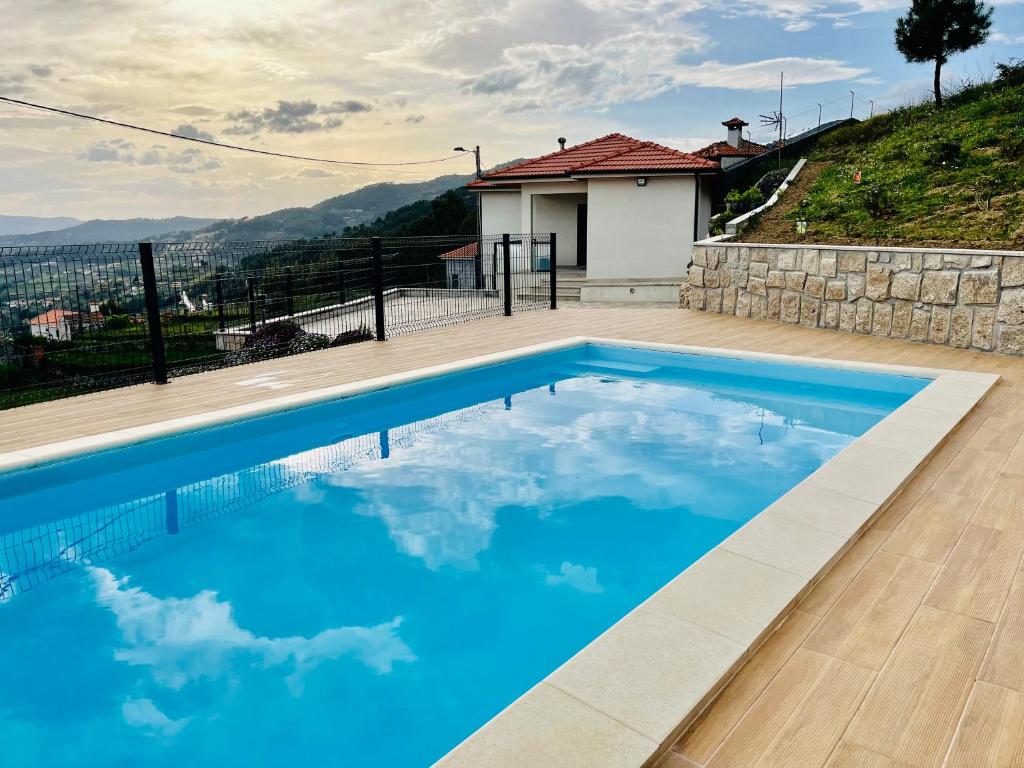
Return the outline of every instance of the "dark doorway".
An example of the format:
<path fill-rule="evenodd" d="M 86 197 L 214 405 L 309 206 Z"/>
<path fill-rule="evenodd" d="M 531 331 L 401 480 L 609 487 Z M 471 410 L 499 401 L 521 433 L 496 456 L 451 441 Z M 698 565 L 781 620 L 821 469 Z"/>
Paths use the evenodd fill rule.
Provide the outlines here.
<path fill-rule="evenodd" d="M 587 204 L 577 204 L 577 246 L 576 261 L 577 267 L 585 268 L 587 264 Z"/>

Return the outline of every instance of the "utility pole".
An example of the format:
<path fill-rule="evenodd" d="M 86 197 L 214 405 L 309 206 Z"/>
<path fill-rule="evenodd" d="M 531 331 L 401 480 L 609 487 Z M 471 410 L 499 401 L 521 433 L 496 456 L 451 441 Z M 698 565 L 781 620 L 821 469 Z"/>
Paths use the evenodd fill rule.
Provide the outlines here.
<path fill-rule="evenodd" d="M 870 109 L 870 117 L 873 117 L 874 105 L 874 101 L 869 99 Z"/>
<path fill-rule="evenodd" d="M 783 100 L 784 78 L 784 72 L 780 72 L 780 95 L 779 112 L 780 118 L 783 116 Z M 783 134 L 783 127 L 784 121 L 780 119 L 779 128 L 779 139 L 780 147 L 784 137 Z"/>
<path fill-rule="evenodd" d="M 819 108 L 818 123 L 818 127 L 820 128 L 822 121 L 822 104 L 820 103 L 816 103 Z"/>
<path fill-rule="evenodd" d="M 483 270 L 482 210 L 482 196 L 481 192 L 476 192 L 476 243 L 477 251 L 475 259 L 475 289 L 480 290 L 484 285 Z M 475 175 L 477 180 L 482 179 L 481 153 L 479 144 L 475 146 L 473 150 L 468 150 L 461 146 L 454 147 L 453 151 L 462 152 L 473 152 L 475 159 Z"/>
<path fill-rule="evenodd" d="M 850 117 L 852 120 L 854 113 L 854 108 L 855 92 L 851 90 L 850 92 L 851 94 L 851 104 Z"/>

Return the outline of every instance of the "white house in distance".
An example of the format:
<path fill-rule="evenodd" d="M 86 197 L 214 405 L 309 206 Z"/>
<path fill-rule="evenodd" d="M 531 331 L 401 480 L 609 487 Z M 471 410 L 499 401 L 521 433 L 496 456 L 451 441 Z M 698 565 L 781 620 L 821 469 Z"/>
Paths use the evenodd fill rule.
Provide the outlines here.
<path fill-rule="evenodd" d="M 31 336 L 56 341 L 68 341 L 79 331 L 102 325 L 104 317 L 95 303 L 90 303 L 88 313 L 58 309 L 52 309 L 38 315 L 29 320 L 29 331 Z"/>
<path fill-rule="evenodd" d="M 467 187 L 480 195 L 481 227 L 484 238 L 499 237 L 504 233 L 557 233 L 557 267 L 586 270 L 580 299 L 603 301 L 675 301 L 695 243 L 706 236 L 720 164 L 712 160 L 615 133 L 568 149 L 560 139 L 561 150 L 489 173 Z"/>

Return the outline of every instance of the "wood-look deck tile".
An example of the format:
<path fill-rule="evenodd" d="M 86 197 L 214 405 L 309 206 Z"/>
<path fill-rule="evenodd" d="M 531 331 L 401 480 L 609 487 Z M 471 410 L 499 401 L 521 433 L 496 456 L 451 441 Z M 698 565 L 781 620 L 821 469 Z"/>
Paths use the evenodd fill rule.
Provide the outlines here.
<path fill-rule="evenodd" d="M 915 505 L 883 544 L 881 549 L 892 553 L 940 564 L 945 561 L 982 499 L 955 495 L 938 489 L 934 485 Z"/>
<path fill-rule="evenodd" d="M 992 625 L 979 620 L 922 606 L 909 626 L 845 734 L 844 738 L 852 743 L 919 768 L 938 765 L 945 754 L 982 660 L 992 633 Z"/>
<path fill-rule="evenodd" d="M 872 527 L 863 534 L 812 589 L 799 605 L 799 609 L 823 617 L 839 598 L 842 593 L 879 548 L 888 535 L 887 532 Z"/>
<path fill-rule="evenodd" d="M 824 764 L 842 735 L 846 723 L 863 700 L 875 676 L 870 670 L 801 648 L 797 650 L 707 764 L 709 768 L 751 768 L 815 766 Z"/>
<path fill-rule="evenodd" d="M 881 669 L 932 583 L 939 567 L 934 564 L 879 551 L 864 567 L 804 643 L 808 649 L 876 670 Z"/>
<path fill-rule="evenodd" d="M 957 733 L 945 764 L 950 768 L 1024 768 L 1024 694 L 979 681 L 975 685 L 967 704 Z"/>
<path fill-rule="evenodd" d="M 983 681 L 1024 693 L 1024 571 L 1018 571 L 1002 612 L 998 620 L 992 645 L 979 677 Z"/>
<path fill-rule="evenodd" d="M 768 638 L 751 659 L 727 685 L 714 704 L 673 747 L 675 751 L 700 765 L 706 763 L 746 712 L 808 635 L 818 621 L 817 617 L 800 610 L 794 610 L 780 627 Z"/>
<path fill-rule="evenodd" d="M 842 740 L 836 747 L 829 759 L 826 768 L 911 768 L 907 764 Z"/>
<path fill-rule="evenodd" d="M 973 524 L 968 525 L 949 557 L 924 602 L 932 607 L 977 618 L 989 622 L 995 622 L 1008 592 L 1010 584 L 1024 553 L 1024 525 L 1002 531 Z"/>

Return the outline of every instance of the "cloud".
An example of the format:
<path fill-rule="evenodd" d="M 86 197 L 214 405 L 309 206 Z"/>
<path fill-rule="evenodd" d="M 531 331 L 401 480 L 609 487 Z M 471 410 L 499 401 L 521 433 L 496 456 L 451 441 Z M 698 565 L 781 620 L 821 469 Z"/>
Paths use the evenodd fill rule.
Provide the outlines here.
<path fill-rule="evenodd" d="M 301 168 L 295 175 L 300 178 L 327 178 L 337 175 L 325 169 L 316 167 Z"/>
<path fill-rule="evenodd" d="M 170 132 L 183 137 L 200 139 L 206 141 L 215 141 L 216 139 L 214 135 L 198 128 L 192 124 L 188 123 L 180 125 Z"/>
<path fill-rule="evenodd" d="M 997 31 L 992 33 L 989 39 L 994 42 L 1004 44 L 1024 44 L 1024 34 L 1020 34 L 1012 35 Z"/>
<path fill-rule="evenodd" d="M 136 699 L 128 697 L 122 706 L 122 717 L 127 724 L 140 729 L 151 735 L 167 738 L 177 735 L 188 723 L 192 719 L 187 717 L 175 720 L 170 718 L 158 708 L 152 700 L 145 698 Z"/>
<path fill-rule="evenodd" d="M 137 587 L 129 587 L 127 579 L 117 579 L 108 569 L 88 566 L 96 592 L 97 602 L 112 612 L 121 635 L 121 646 L 114 651 L 114 658 L 129 665 L 148 668 L 156 683 L 177 691 L 189 683 L 203 679 L 217 679 L 230 672 L 230 662 L 240 656 L 252 658 L 265 668 L 284 666 L 292 670 L 284 679 L 293 695 L 301 695 L 304 676 L 325 661 L 351 656 L 379 674 L 389 674 L 397 662 L 415 662 L 416 655 L 397 634 L 403 620 L 401 616 L 372 627 L 352 626 L 324 630 L 314 636 L 262 637 L 242 628 L 235 621 L 230 603 L 220 601 L 214 591 L 203 591 L 189 598 L 159 598 Z M 130 711 L 140 721 L 161 722 L 153 708 L 135 702 Z"/>
<path fill-rule="evenodd" d="M 44 78 L 48 77 L 52 74 L 53 70 L 52 66 L 44 65 L 31 64 L 27 66 L 29 70 L 35 76 Z"/>
<path fill-rule="evenodd" d="M 814 26 L 814 22 L 804 19 L 791 21 L 784 25 L 783 29 L 787 32 L 800 32 L 809 30 Z"/>
<path fill-rule="evenodd" d="M 405 117 L 405 122 L 411 124 L 417 124 L 421 123 L 425 120 L 425 116 L 421 114 L 412 114 Z"/>
<path fill-rule="evenodd" d="M 357 100 L 335 101 L 323 106 L 309 100 L 301 101 L 278 101 L 276 107 L 259 110 L 241 110 L 227 115 L 227 119 L 235 123 L 224 131 L 229 134 L 254 134 L 262 132 L 298 134 L 332 130 L 343 125 L 343 119 L 338 115 L 349 115 L 372 110 L 372 105 Z"/>
<path fill-rule="evenodd" d="M 566 561 L 561 564 L 560 571 L 556 574 L 548 573 L 545 578 L 545 583 L 550 586 L 557 586 L 564 585 L 582 593 L 595 594 L 603 592 L 604 588 L 598 581 L 596 568 L 583 566 Z"/>
<path fill-rule="evenodd" d="M 133 143 L 123 139 L 114 139 L 96 142 L 79 155 L 88 162 L 115 162 L 135 166 L 165 166 L 174 173 L 190 174 L 222 168 L 226 165 L 221 159 L 205 155 L 200 149 L 193 147 L 187 148 L 180 152 L 169 151 L 165 145 L 156 145 L 146 150 L 138 151 Z"/>

